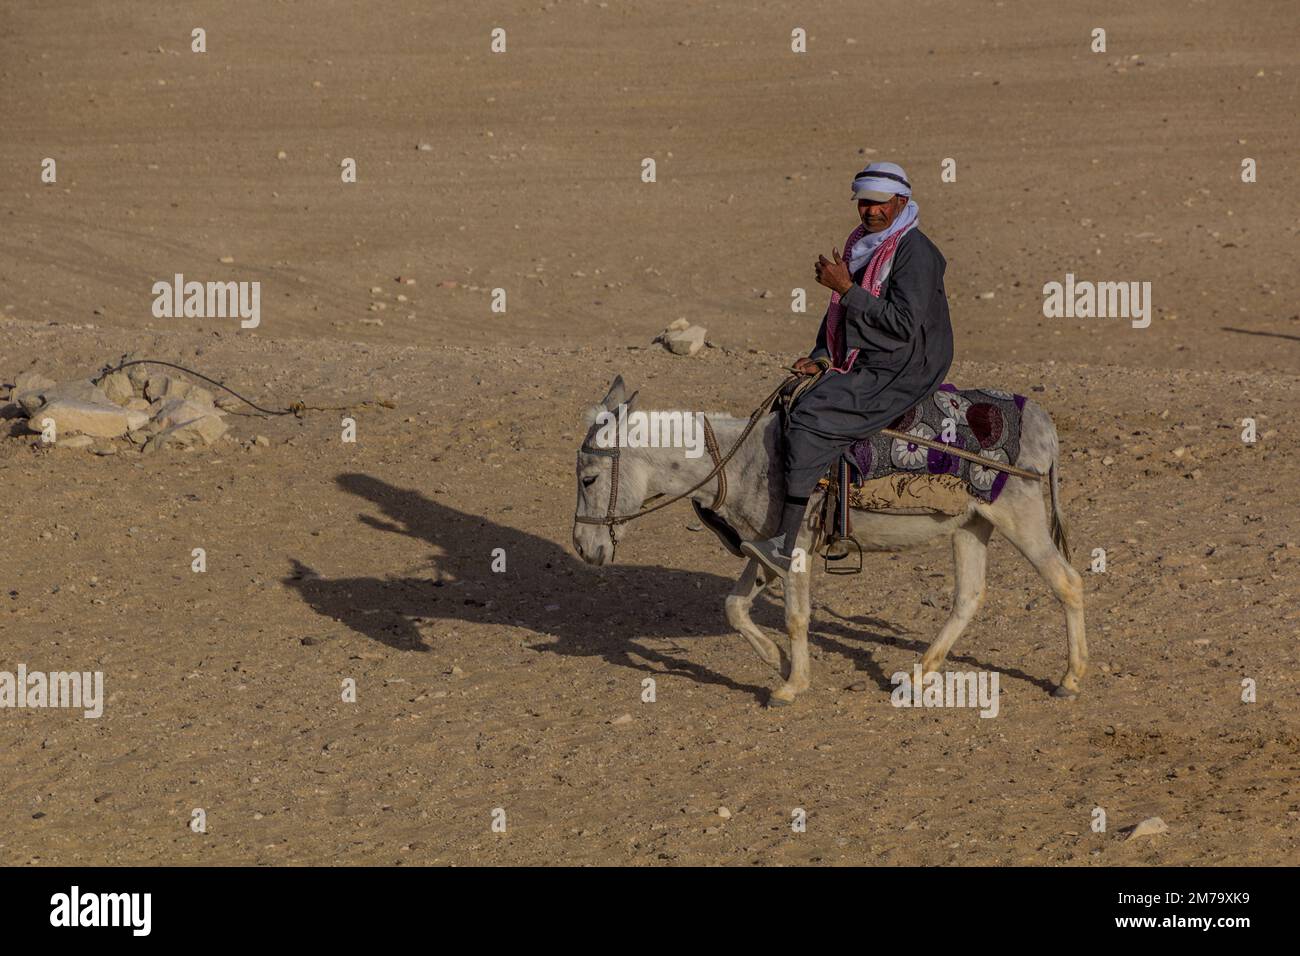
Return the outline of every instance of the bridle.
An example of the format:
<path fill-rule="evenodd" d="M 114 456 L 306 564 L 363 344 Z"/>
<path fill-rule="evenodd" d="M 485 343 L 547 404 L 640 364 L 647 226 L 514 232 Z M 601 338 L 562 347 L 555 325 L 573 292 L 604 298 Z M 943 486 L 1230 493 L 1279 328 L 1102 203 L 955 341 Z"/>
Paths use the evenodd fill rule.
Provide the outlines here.
<path fill-rule="evenodd" d="M 706 416 L 701 416 L 706 446 L 715 466 L 705 477 L 690 488 L 661 502 L 648 506 L 644 503 L 639 510 L 630 514 L 615 514 L 619 487 L 620 448 L 615 431 L 615 445 L 611 448 L 600 448 L 584 443 L 580 448 L 580 453 L 611 457 L 611 489 L 606 514 L 602 517 L 575 515 L 575 523 L 603 525 L 609 528 L 612 541 L 616 547 L 615 527 L 661 509 L 687 497 L 716 478 L 718 485 L 710 510 L 717 511 L 725 501 L 727 493 L 725 466 L 747 439 L 759 420 L 768 413 L 789 385 L 796 384 L 786 400 L 791 404 L 820 379 L 822 375 L 806 376 L 797 374 L 785 380 L 754 410 L 741 434 L 726 455 L 721 455 L 712 427 Z M 978 456 L 968 451 L 933 440 L 885 428 L 880 430 L 880 434 L 975 462 L 983 467 L 1000 471 L 1031 480 L 1041 480 L 1045 475 Z M 663 495 L 654 495 L 646 501 L 653 501 Z"/>
<path fill-rule="evenodd" d="M 749 427 L 726 456 L 721 455 L 713 429 L 707 417 L 701 416 L 706 448 L 715 466 L 706 477 L 686 491 L 648 507 L 644 505 L 635 513 L 623 515 L 615 514 L 619 487 L 621 445 L 616 444 L 610 448 L 601 448 L 584 443 L 579 453 L 611 457 L 610 494 L 606 514 L 602 517 L 575 515 L 575 522 L 609 526 L 612 538 L 614 527 L 665 507 L 690 495 L 716 477 L 717 489 L 710 508 L 716 512 L 725 501 L 727 494 L 727 481 L 725 473 L 725 465 L 748 435 Z M 655 494 L 650 500 L 661 497 Z"/>
<path fill-rule="evenodd" d="M 584 442 L 580 449 L 580 453 L 611 457 L 611 488 L 606 514 L 602 517 L 575 515 L 575 523 L 603 525 L 609 527 L 611 538 L 616 543 L 614 532 L 615 527 L 661 509 L 687 497 L 716 478 L 717 488 L 710 510 L 716 511 L 722 507 L 727 495 L 727 483 L 725 467 L 747 439 L 760 419 L 768 413 L 787 383 L 783 383 L 752 413 L 742 433 L 727 453 L 722 455 L 708 417 L 700 415 L 706 447 L 714 464 L 712 470 L 702 479 L 690 488 L 665 500 L 649 506 L 644 505 L 632 514 L 617 515 L 616 511 L 619 483 L 621 446 L 617 445 L 617 431 L 614 446 L 610 448 L 600 448 Z M 652 500 L 662 496 L 656 495 L 647 500 Z"/>

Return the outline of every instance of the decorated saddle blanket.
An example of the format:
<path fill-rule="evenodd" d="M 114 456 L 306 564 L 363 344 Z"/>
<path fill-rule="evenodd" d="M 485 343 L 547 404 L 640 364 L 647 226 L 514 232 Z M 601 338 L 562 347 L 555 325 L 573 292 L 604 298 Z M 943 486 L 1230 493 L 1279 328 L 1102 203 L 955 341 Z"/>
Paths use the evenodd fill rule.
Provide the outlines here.
<path fill-rule="evenodd" d="M 1009 477 L 1007 473 L 938 450 L 878 434 L 854 443 L 845 456 L 852 468 L 851 493 L 859 492 L 852 506 L 874 511 L 912 507 L 907 500 L 937 496 L 949 501 L 958 490 L 989 503 L 995 502 Z M 887 427 L 969 451 L 992 461 L 1016 465 L 1020 450 L 1021 420 L 1026 397 L 995 389 L 959 389 L 947 383 Z M 901 497 L 898 504 L 888 508 L 890 496 Z M 873 493 L 864 498 L 861 491 L 867 484 Z M 935 503 L 933 510 L 948 510 Z"/>

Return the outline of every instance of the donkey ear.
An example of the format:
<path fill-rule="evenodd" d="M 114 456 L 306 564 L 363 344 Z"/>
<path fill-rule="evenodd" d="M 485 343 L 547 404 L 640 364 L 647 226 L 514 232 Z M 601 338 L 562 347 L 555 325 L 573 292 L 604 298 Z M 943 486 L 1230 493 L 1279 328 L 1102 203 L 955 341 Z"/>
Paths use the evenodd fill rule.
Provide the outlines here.
<path fill-rule="evenodd" d="M 639 394 L 639 391 L 631 393 L 633 395 L 627 397 L 624 402 L 625 409 L 629 412 L 635 409 L 637 398 Z"/>
<path fill-rule="evenodd" d="M 612 410 L 624 402 L 626 393 L 626 388 L 621 375 L 617 375 L 614 379 L 608 392 L 601 403 L 605 409 Z"/>

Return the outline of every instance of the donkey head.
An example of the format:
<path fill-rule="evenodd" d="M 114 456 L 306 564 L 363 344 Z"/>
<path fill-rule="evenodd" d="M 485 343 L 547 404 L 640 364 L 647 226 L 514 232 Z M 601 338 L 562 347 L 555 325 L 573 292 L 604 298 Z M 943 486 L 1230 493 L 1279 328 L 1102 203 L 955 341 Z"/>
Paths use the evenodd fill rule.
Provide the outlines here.
<path fill-rule="evenodd" d="M 627 455 L 608 435 L 616 433 L 622 417 L 631 411 L 636 395 L 628 396 L 621 376 L 617 376 L 601 402 L 585 411 L 586 435 L 577 455 L 577 499 L 573 537 L 576 553 L 590 564 L 601 565 L 613 562 L 620 531 L 627 525 L 600 523 L 609 515 L 621 515 L 635 512 L 642 502 L 645 481 L 640 472 L 642 464 L 636 457 Z"/>

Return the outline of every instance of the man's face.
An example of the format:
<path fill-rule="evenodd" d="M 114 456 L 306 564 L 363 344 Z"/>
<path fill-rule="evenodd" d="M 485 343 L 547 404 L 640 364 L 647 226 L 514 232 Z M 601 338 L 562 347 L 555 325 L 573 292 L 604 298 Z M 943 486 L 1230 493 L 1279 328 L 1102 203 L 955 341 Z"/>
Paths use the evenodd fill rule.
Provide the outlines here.
<path fill-rule="evenodd" d="M 908 202 L 908 197 L 896 195 L 884 202 L 877 202 L 867 199 L 858 199 L 857 204 L 859 214 L 868 232 L 873 233 L 887 229 L 906 206 Z"/>

